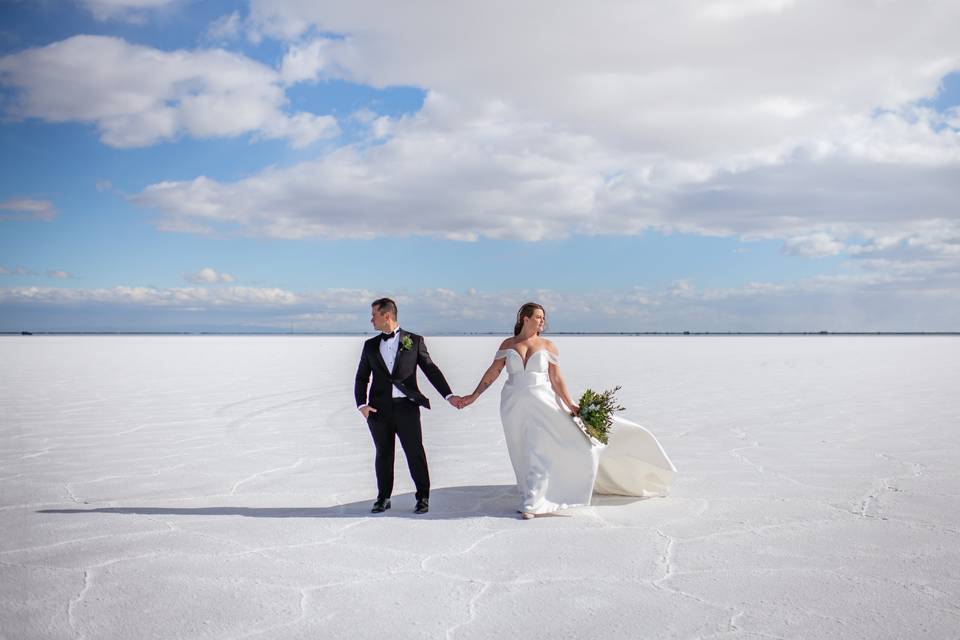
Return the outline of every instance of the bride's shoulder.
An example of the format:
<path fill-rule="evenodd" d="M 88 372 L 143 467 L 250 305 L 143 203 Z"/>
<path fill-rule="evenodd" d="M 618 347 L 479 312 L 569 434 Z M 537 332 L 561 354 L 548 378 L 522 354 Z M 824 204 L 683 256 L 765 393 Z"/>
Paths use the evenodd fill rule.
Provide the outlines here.
<path fill-rule="evenodd" d="M 514 350 L 512 346 L 515 342 L 512 338 L 508 338 L 503 340 L 500 345 L 494 359 L 495 363 L 500 363 L 501 366 L 505 364 L 509 351 Z"/>
<path fill-rule="evenodd" d="M 559 355 L 559 351 L 555 344 L 550 340 L 545 338 L 541 338 L 543 347 L 553 354 L 555 355 Z"/>

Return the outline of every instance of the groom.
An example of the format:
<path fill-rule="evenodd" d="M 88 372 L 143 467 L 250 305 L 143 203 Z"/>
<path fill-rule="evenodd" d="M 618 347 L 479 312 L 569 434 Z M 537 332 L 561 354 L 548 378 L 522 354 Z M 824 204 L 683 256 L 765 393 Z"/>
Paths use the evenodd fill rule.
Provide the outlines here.
<path fill-rule="evenodd" d="M 418 390 L 416 370 L 418 365 L 439 393 L 455 407 L 459 408 L 461 397 L 453 395 L 442 373 L 429 356 L 423 337 L 399 328 L 396 303 L 388 298 L 382 298 L 371 303 L 371 323 L 381 334 L 368 340 L 364 344 L 355 380 L 355 397 L 358 408 L 366 420 L 376 448 L 375 468 L 378 488 L 378 494 L 371 513 L 382 513 L 391 507 L 390 498 L 393 490 L 395 437 L 400 439 L 416 489 L 416 506 L 414 512 L 420 514 L 428 513 L 430 484 L 426 456 L 422 443 L 420 407 L 430 408 L 430 401 Z M 371 371 L 373 378 L 368 399 L 367 392 Z"/>

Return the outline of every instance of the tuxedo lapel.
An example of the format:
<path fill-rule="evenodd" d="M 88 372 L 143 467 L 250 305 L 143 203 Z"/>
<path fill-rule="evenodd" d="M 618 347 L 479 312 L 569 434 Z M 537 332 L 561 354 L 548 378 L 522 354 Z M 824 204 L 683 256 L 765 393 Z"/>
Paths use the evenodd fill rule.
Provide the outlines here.
<path fill-rule="evenodd" d="M 373 342 L 372 348 L 374 352 L 374 357 L 375 361 L 379 364 L 382 370 L 389 373 L 387 366 L 380 351 L 380 338 Z"/>

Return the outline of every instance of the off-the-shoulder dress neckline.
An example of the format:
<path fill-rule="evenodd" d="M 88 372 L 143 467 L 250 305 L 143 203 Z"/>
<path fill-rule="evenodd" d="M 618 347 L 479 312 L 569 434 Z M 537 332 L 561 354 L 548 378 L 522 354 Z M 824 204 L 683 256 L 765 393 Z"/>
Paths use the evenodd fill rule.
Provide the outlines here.
<path fill-rule="evenodd" d="M 526 369 L 527 364 L 531 358 L 539 352 L 544 351 L 550 353 L 549 349 L 545 348 L 535 349 L 531 354 L 530 352 L 525 360 L 522 354 L 517 350 L 511 347 L 509 347 L 504 350 L 513 352 L 522 360 L 523 368 Z"/>

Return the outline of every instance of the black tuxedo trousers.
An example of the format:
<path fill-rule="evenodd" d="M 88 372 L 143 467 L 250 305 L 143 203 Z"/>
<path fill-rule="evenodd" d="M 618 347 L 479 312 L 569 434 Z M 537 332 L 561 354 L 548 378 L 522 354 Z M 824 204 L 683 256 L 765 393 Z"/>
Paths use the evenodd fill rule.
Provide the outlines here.
<path fill-rule="evenodd" d="M 422 435 L 419 405 L 405 397 L 395 399 L 388 403 L 383 403 L 377 412 L 371 413 L 367 421 L 376 449 L 375 468 L 378 490 L 378 501 L 391 498 L 394 483 L 395 441 L 399 439 L 406 458 L 410 474 L 415 484 L 417 500 L 429 498 L 430 482 L 426 454 L 422 442 Z"/>

